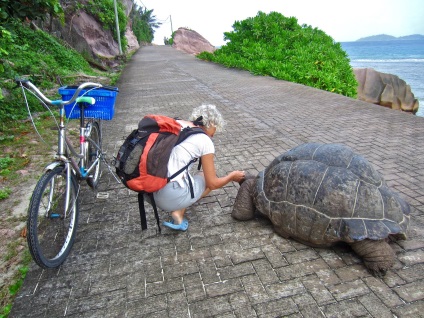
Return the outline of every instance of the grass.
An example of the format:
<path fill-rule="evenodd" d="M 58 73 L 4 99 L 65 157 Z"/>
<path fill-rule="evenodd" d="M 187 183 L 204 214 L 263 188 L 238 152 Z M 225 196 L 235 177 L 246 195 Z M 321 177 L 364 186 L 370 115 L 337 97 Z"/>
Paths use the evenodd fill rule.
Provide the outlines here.
<path fill-rule="evenodd" d="M 29 269 L 29 265 L 31 261 L 31 257 L 29 251 L 26 249 L 22 254 L 21 264 L 18 269 L 12 280 L 11 284 L 5 288 L 0 289 L 0 295 L 1 299 L 9 299 L 14 297 L 20 289 L 23 283 L 27 273 Z M 7 318 L 12 308 L 12 303 L 10 302 L 2 305 L 0 313 L 0 318 Z"/>

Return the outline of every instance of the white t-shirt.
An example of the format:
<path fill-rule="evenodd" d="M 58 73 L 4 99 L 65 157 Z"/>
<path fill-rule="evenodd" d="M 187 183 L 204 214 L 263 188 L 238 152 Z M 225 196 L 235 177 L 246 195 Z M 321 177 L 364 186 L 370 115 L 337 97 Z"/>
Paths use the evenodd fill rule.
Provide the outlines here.
<path fill-rule="evenodd" d="M 203 133 L 199 133 L 190 136 L 178 145 L 174 147 L 171 153 L 170 158 L 168 164 L 168 177 L 172 176 L 176 172 L 187 165 L 191 160 L 195 158 L 199 158 L 204 155 L 209 154 L 215 154 L 215 148 L 213 143 L 210 137 Z M 170 181 L 176 181 L 180 186 L 184 188 L 187 183 L 183 181 L 187 178 L 187 172 L 183 172 Z M 194 165 L 192 164 L 189 169 Z M 194 164 L 198 164 L 198 160 L 197 162 Z"/>

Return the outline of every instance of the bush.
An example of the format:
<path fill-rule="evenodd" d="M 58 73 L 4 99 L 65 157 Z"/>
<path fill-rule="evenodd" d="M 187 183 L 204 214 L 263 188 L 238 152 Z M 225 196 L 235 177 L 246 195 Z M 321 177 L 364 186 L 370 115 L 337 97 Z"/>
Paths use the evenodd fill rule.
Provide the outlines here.
<path fill-rule="evenodd" d="M 21 90 L 16 89 L 12 89 L 16 86 L 13 81 L 15 77 L 29 77 L 33 83 L 42 88 L 51 88 L 53 84 L 57 81 L 57 77 L 65 77 L 66 75 L 78 73 L 94 74 L 93 70 L 88 63 L 79 53 L 72 49 L 64 47 L 59 40 L 42 31 L 36 31 L 23 24 L 15 23 L 8 26 L 8 30 L 0 29 L 0 68 L 0 86 L 8 94 L 3 97 L 0 109 L 0 132 L 5 123 L 12 122 L 27 117 L 27 112 Z M 32 111 L 39 111 L 44 110 L 40 103 L 35 98 L 28 93 L 29 103 Z"/>
<path fill-rule="evenodd" d="M 233 26 L 233 31 L 224 33 L 224 39 L 228 41 L 226 44 L 212 54 L 204 52 L 197 56 L 202 59 L 222 64 L 228 67 L 245 69 L 257 75 L 264 75 L 317 88 L 351 97 L 356 97 L 357 83 L 346 52 L 341 47 L 340 43 L 336 43 L 332 38 L 319 29 L 304 25 L 300 26 L 295 17 L 288 18 L 277 12 L 266 13 L 258 12 L 257 16 L 241 21 L 236 21 Z"/>

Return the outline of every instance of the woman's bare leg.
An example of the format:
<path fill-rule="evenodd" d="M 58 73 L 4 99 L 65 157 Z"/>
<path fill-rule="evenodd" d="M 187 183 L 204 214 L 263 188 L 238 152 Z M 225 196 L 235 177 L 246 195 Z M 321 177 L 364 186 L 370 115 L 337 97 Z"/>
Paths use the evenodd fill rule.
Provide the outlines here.
<path fill-rule="evenodd" d="M 174 225 L 175 224 L 177 225 L 182 223 L 184 217 L 185 209 L 186 208 L 182 209 L 171 212 L 171 215 L 174 221 Z"/>
<path fill-rule="evenodd" d="M 174 221 L 174 225 L 175 223 L 177 225 L 182 223 L 184 216 L 186 208 L 185 208 L 183 209 L 182 209 L 171 212 L 171 215 Z M 202 198 L 208 195 L 211 191 L 209 188 L 206 188 L 201 197 Z"/>

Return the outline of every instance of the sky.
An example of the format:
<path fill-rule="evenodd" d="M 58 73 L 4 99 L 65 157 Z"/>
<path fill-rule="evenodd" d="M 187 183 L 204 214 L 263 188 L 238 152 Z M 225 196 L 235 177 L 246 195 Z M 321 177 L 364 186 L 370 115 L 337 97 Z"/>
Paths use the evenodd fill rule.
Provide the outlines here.
<path fill-rule="evenodd" d="M 337 42 L 355 41 L 363 37 L 381 34 L 388 34 L 396 37 L 414 34 L 424 34 L 424 0 L 357 0 L 353 1 L 333 0 L 194 0 L 133 0 L 139 5 L 151 10 L 158 21 L 164 23 L 155 31 L 154 44 L 164 45 L 164 37 L 170 38 L 173 31 L 181 27 L 185 27 L 197 32 L 213 45 L 218 46 L 225 44 L 224 33 L 233 31 L 232 25 L 235 21 L 239 21 L 256 16 L 258 10 L 267 13 L 274 11 L 278 12 L 287 17 L 296 17 L 299 24 L 306 24 L 323 31 Z"/>

